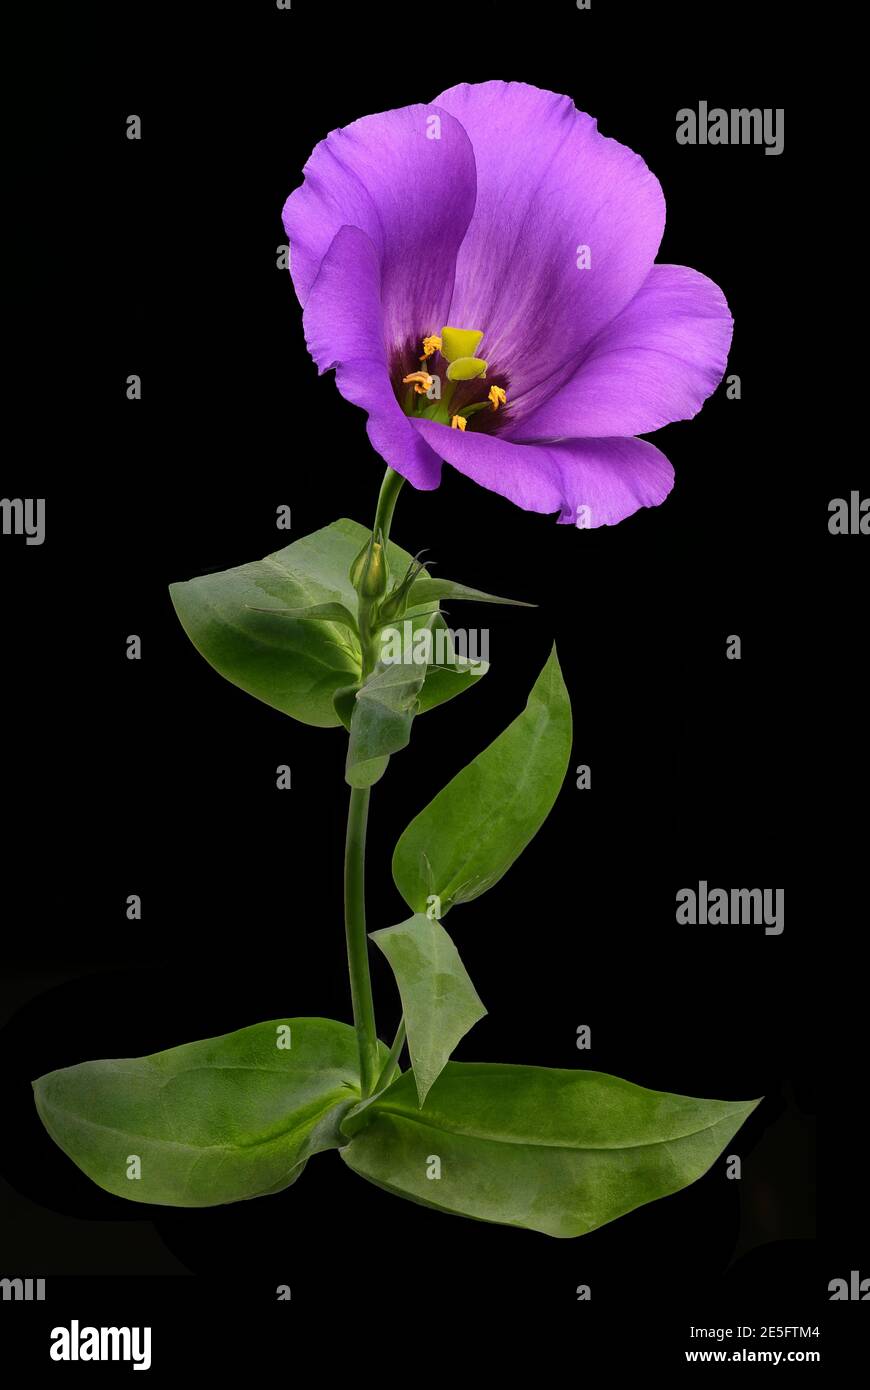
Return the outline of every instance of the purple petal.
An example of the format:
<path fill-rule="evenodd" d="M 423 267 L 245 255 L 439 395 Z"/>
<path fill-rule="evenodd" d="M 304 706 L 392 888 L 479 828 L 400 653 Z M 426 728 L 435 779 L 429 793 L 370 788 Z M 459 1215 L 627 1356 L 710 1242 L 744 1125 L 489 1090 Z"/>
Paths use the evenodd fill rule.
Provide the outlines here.
<path fill-rule="evenodd" d="M 474 481 L 530 511 L 548 513 L 559 511 L 558 522 L 590 528 L 618 523 L 642 507 L 660 505 L 673 487 L 673 466 L 655 446 L 643 440 L 627 438 L 570 439 L 548 444 L 517 444 L 501 437 L 451 429 L 430 421 L 416 421 L 416 427 L 438 455 Z"/>
<path fill-rule="evenodd" d="M 596 120 L 576 110 L 570 99 L 520 83 L 491 82 L 453 87 L 436 100 L 462 123 L 472 141 L 477 168 L 477 203 L 457 261 L 456 284 L 447 322 L 485 332 L 479 352 L 495 372 L 508 374 L 512 414 L 516 420 L 544 401 L 573 370 L 590 340 L 628 304 L 643 284 L 654 261 L 664 225 L 664 201 L 660 185 L 640 157 L 621 144 L 598 133 Z M 579 246 L 590 247 L 591 269 L 577 268 Z"/>
<path fill-rule="evenodd" d="M 474 209 L 476 184 L 475 160 L 470 142 L 461 125 L 445 111 L 429 106 L 415 105 L 363 118 L 333 133 L 317 145 L 305 167 L 305 182 L 288 198 L 282 214 L 291 249 L 292 276 L 299 300 L 305 306 L 322 261 L 340 227 L 356 226 L 368 235 L 379 261 L 387 349 L 397 347 L 408 339 L 440 332 L 450 303 L 456 255 Z M 435 128 L 440 138 L 428 138 Z"/>
<path fill-rule="evenodd" d="M 637 295 L 615 320 L 597 335 L 581 365 L 564 385 L 534 413 L 520 421 L 511 437 L 528 439 L 569 436 L 633 435 L 651 432 L 668 423 L 693 417 L 719 384 L 724 373 L 734 325 L 724 295 L 716 284 L 696 271 L 683 266 L 655 265 Z"/>
<path fill-rule="evenodd" d="M 440 482 L 441 460 L 415 430 L 400 408 L 390 382 L 384 345 L 379 261 L 371 240 L 357 227 L 346 226 L 340 229 L 323 258 L 303 315 L 306 342 L 321 374 L 335 367 L 337 386 L 344 397 L 369 412 L 367 430 L 373 447 L 394 468 L 421 490 L 434 489 Z"/>

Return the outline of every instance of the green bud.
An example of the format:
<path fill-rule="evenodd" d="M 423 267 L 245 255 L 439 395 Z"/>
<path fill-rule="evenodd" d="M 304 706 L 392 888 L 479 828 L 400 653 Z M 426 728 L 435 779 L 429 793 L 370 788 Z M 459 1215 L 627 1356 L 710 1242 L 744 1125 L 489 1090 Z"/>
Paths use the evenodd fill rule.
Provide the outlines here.
<path fill-rule="evenodd" d="M 418 556 L 411 563 L 402 581 L 391 591 L 378 608 L 378 624 L 385 625 L 391 623 L 402 616 L 407 608 L 410 595 L 410 589 L 424 567 Z"/>
<path fill-rule="evenodd" d="M 378 623 L 383 624 L 390 624 L 402 616 L 407 606 L 407 596 L 399 586 L 389 595 L 379 607 L 378 612 Z"/>
<path fill-rule="evenodd" d="M 372 536 L 355 559 L 349 571 L 349 578 L 354 588 L 361 597 L 367 599 L 378 599 L 386 593 L 389 576 L 383 535 L 379 531 L 377 540 Z"/>

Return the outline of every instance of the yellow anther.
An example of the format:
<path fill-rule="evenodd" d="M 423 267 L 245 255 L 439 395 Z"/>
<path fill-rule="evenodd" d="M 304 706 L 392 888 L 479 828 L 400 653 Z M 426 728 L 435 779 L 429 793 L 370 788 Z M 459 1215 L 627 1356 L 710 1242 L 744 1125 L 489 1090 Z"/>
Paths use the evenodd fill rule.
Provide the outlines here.
<path fill-rule="evenodd" d="M 467 421 L 462 415 L 454 415 L 451 420 L 451 428 L 458 429 L 461 431 L 465 431 L 467 426 Z"/>
<path fill-rule="evenodd" d="M 436 351 L 441 349 L 442 343 L 441 337 L 436 335 L 432 335 L 424 338 L 423 343 L 423 354 L 419 360 L 423 361 L 429 358 Z"/>
<path fill-rule="evenodd" d="M 506 394 L 505 390 L 494 385 L 489 389 L 488 398 L 492 404 L 494 410 L 498 410 L 499 404 L 506 405 Z"/>
<path fill-rule="evenodd" d="M 415 371 L 403 378 L 403 384 L 414 384 L 414 389 L 417 394 L 426 394 L 433 384 L 434 380 L 433 376 L 425 371 Z"/>

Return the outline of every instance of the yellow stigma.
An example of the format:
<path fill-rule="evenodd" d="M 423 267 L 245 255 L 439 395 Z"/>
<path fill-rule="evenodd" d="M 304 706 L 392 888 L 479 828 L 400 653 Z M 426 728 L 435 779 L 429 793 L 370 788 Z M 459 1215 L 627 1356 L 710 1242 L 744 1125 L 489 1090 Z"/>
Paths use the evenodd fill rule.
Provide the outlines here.
<path fill-rule="evenodd" d="M 494 385 L 489 389 L 488 398 L 492 404 L 494 410 L 498 410 L 499 404 L 506 405 L 506 394 L 505 390 Z"/>
<path fill-rule="evenodd" d="M 467 426 L 467 421 L 462 415 L 454 415 L 451 420 L 451 428 L 458 429 L 461 431 L 465 431 Z"/>
<path fill-rule="evenodd" d="M 480 378 L 485 379 L 488 365 L 486 360 L 463 356 L 450 361 L 447 371 L 448 381 L 468 381 Z"/>
<path fill-rule="evenodd" d="M 424 361 L 430 357 L 436 350 L 440 350 L 442 346 L 442 340 L 440 336 L 434 335 L 423 338 L 423 354 L 419 360 Z"/>
<path fill-rule="evenodd" d="M 458 359 L 473 357 L 484 335 L 483 331 L 462 329 L 446 326 L 442 328 L 440 350 L 450 363 Z"/>
<path fill-rule="evenodd" d="M 403 384 L 414 384 L 414 389 L 417 394 L 426 394 L 433 384 L 434 379 L 432 375 L 425 371 L 415 371 L 403 378 Z"/>

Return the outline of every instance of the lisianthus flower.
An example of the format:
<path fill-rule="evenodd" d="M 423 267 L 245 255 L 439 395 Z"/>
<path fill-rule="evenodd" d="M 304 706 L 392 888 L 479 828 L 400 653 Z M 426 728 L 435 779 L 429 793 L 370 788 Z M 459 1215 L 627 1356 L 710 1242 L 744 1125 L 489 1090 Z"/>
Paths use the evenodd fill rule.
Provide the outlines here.
<path fill-rule="evenodd" d="M 660 184 L 637 153 L 598 132 L 596 120 L 576 109 L 570 99 L 521 83 L 490 82 L 452 87 L 429 105 L 415 105 L 361 118 L 317 145 L 283 214 L 307 344 L 321 373 L 334 368 L 341 395 L 367 411 L 369 440 L 389 465 L 419 489 L 434 489 L 441 481 L 442 461 L 529 511 L 553 513 L 565 524 L 613 525 L 642 507 L 661 504 L 673 485 L 673 468 L 657 446 L 636 437 L 695 414 L 723 377 L 733 324 L 723 293 L 711 280 L 689 267 L 654 263 L 664 227 L 665 207 Z"/>

